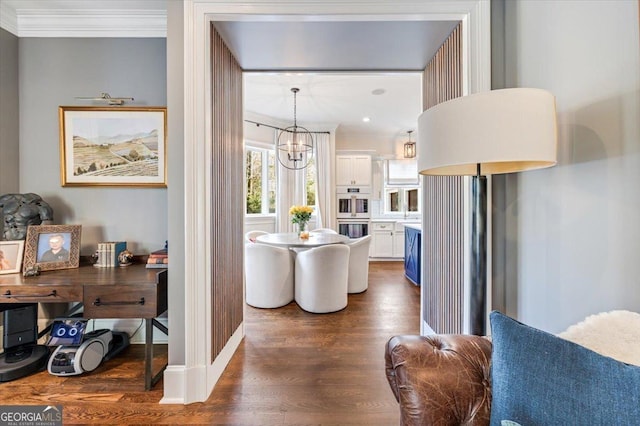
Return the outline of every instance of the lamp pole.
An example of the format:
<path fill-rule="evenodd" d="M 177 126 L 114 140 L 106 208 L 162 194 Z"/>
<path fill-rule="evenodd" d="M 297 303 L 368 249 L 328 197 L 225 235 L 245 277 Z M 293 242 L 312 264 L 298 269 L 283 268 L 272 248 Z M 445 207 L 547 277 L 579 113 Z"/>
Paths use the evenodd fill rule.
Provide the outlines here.
<path fill-rule="evenodd" d="M 480 335 L 486 335 L 487 277 L 486 278 L 487 266 L 487 177 L 482 175 L 480 164 L 477 164 L 477 173 L 471 179 L 472 212 L 471 241 L 471 277 L 470 300 L 470 325 L 469 330 L 471 334 Z"/>

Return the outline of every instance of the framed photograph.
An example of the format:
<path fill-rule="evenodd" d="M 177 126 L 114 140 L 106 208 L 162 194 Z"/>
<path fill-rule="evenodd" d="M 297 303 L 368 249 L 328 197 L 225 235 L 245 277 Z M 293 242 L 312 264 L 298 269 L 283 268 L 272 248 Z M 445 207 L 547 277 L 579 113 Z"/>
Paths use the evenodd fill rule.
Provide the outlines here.
<path fill-rule="evenodd" d="M 23 257 L 24 241 L 20 240 L 15 241 L 0 241 L 0 274 L 20 273 L 22 262 Z"/>
<path fill-rule="evenodd" d="M 166 187 L 167 163 L 166 151 L 167 127 L 167 107 L 87 107 L 59 106 L 59 115 L 61 163 L 61 186 L 125 186 Z"/>
<path fill-rule="evenodd" d="M 26 269 L 38 266 L 41 271 L 61 269 L 77 268 L 79 265 L 79 260 L 81 229 L 81 225 L 39 225 L 37 226 L 29 226 L 27 230 L 27 235 L 25 243 L 24 268 Z"/>

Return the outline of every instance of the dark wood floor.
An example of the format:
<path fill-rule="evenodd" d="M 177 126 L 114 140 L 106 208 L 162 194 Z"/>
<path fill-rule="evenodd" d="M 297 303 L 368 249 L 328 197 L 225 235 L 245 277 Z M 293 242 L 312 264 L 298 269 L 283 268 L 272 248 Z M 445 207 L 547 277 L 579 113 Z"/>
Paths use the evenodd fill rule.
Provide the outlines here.
<path fill-rule="evenodd" d="M 64 424 L 109 424 L 114 425 L 155 424 L 261 425 L 395 425 L 399 423 L 398 406 L 387 383 L 384 371 L 384 345 L 390 337 L 397 334 L 415 334 L 419 332 L 419 289 L 403 277 L 402 262 L 371 262 L 369 289 L 361 294 L 349 295 L 348 308 L 337 313 L 317 315 L 304 312 L 294 302 L 281 309 L 265 310 L 247 307 L 245 319 L 245 337 L 209 398 L 206 402 L 186 405 L 159 405 L 163 390 L 161 381 L 149 392 L 144 391 L 142 369 L 144 353 L 142 344 L 133 346 L 124 354 L 105 363 L 89 374 L 65 378 L 56 377 L 44 372 L 0 385 L 0 405 L 28 404 L 33 405 L 45 404 L 62 405 Z M 166 360 L 166 347 L 157 350 Z"/>

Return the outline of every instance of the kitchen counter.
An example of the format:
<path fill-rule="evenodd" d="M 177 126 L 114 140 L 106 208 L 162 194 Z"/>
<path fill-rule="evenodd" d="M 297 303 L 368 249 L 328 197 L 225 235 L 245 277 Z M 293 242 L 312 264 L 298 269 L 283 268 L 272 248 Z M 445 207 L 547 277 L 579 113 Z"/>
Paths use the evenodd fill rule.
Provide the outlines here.
<path fill-rule="evenodd" d="M 416 225 L 420 225 L 421 223 L 421 219 L 412 219 L 392 218 L 371 218 L 371 222 L 374 223 L 395 223 L 403 225 L 407 225 L 411 224 Z"/>

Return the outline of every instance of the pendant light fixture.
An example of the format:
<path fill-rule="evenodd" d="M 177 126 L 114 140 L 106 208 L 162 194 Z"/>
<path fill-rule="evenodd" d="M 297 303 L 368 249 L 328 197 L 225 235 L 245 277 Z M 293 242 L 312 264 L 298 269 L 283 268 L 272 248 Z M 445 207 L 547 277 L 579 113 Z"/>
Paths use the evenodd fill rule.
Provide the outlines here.
<path fill-rule="evenodd" d="M 308 166 L 313 155 L 313 137 L 311 133 L 303 127 L 297 125 L 296 108 L 296 98 L 299 88 L 290 88 L 294 95 L 294 124 L 284 129 L 279 133 L 276 144 L 277 159 L 283 167 L 293 170 L 301 170 Z"/>
<path fill-rule="evenodd" d="M 404 142 L 404 158 L 415 158 L 416 156 L 416 143 L 411 141 L 411 134 L 414 130 L 411 130 L 407 131 L 409 139 L 405 144 Z"/>

